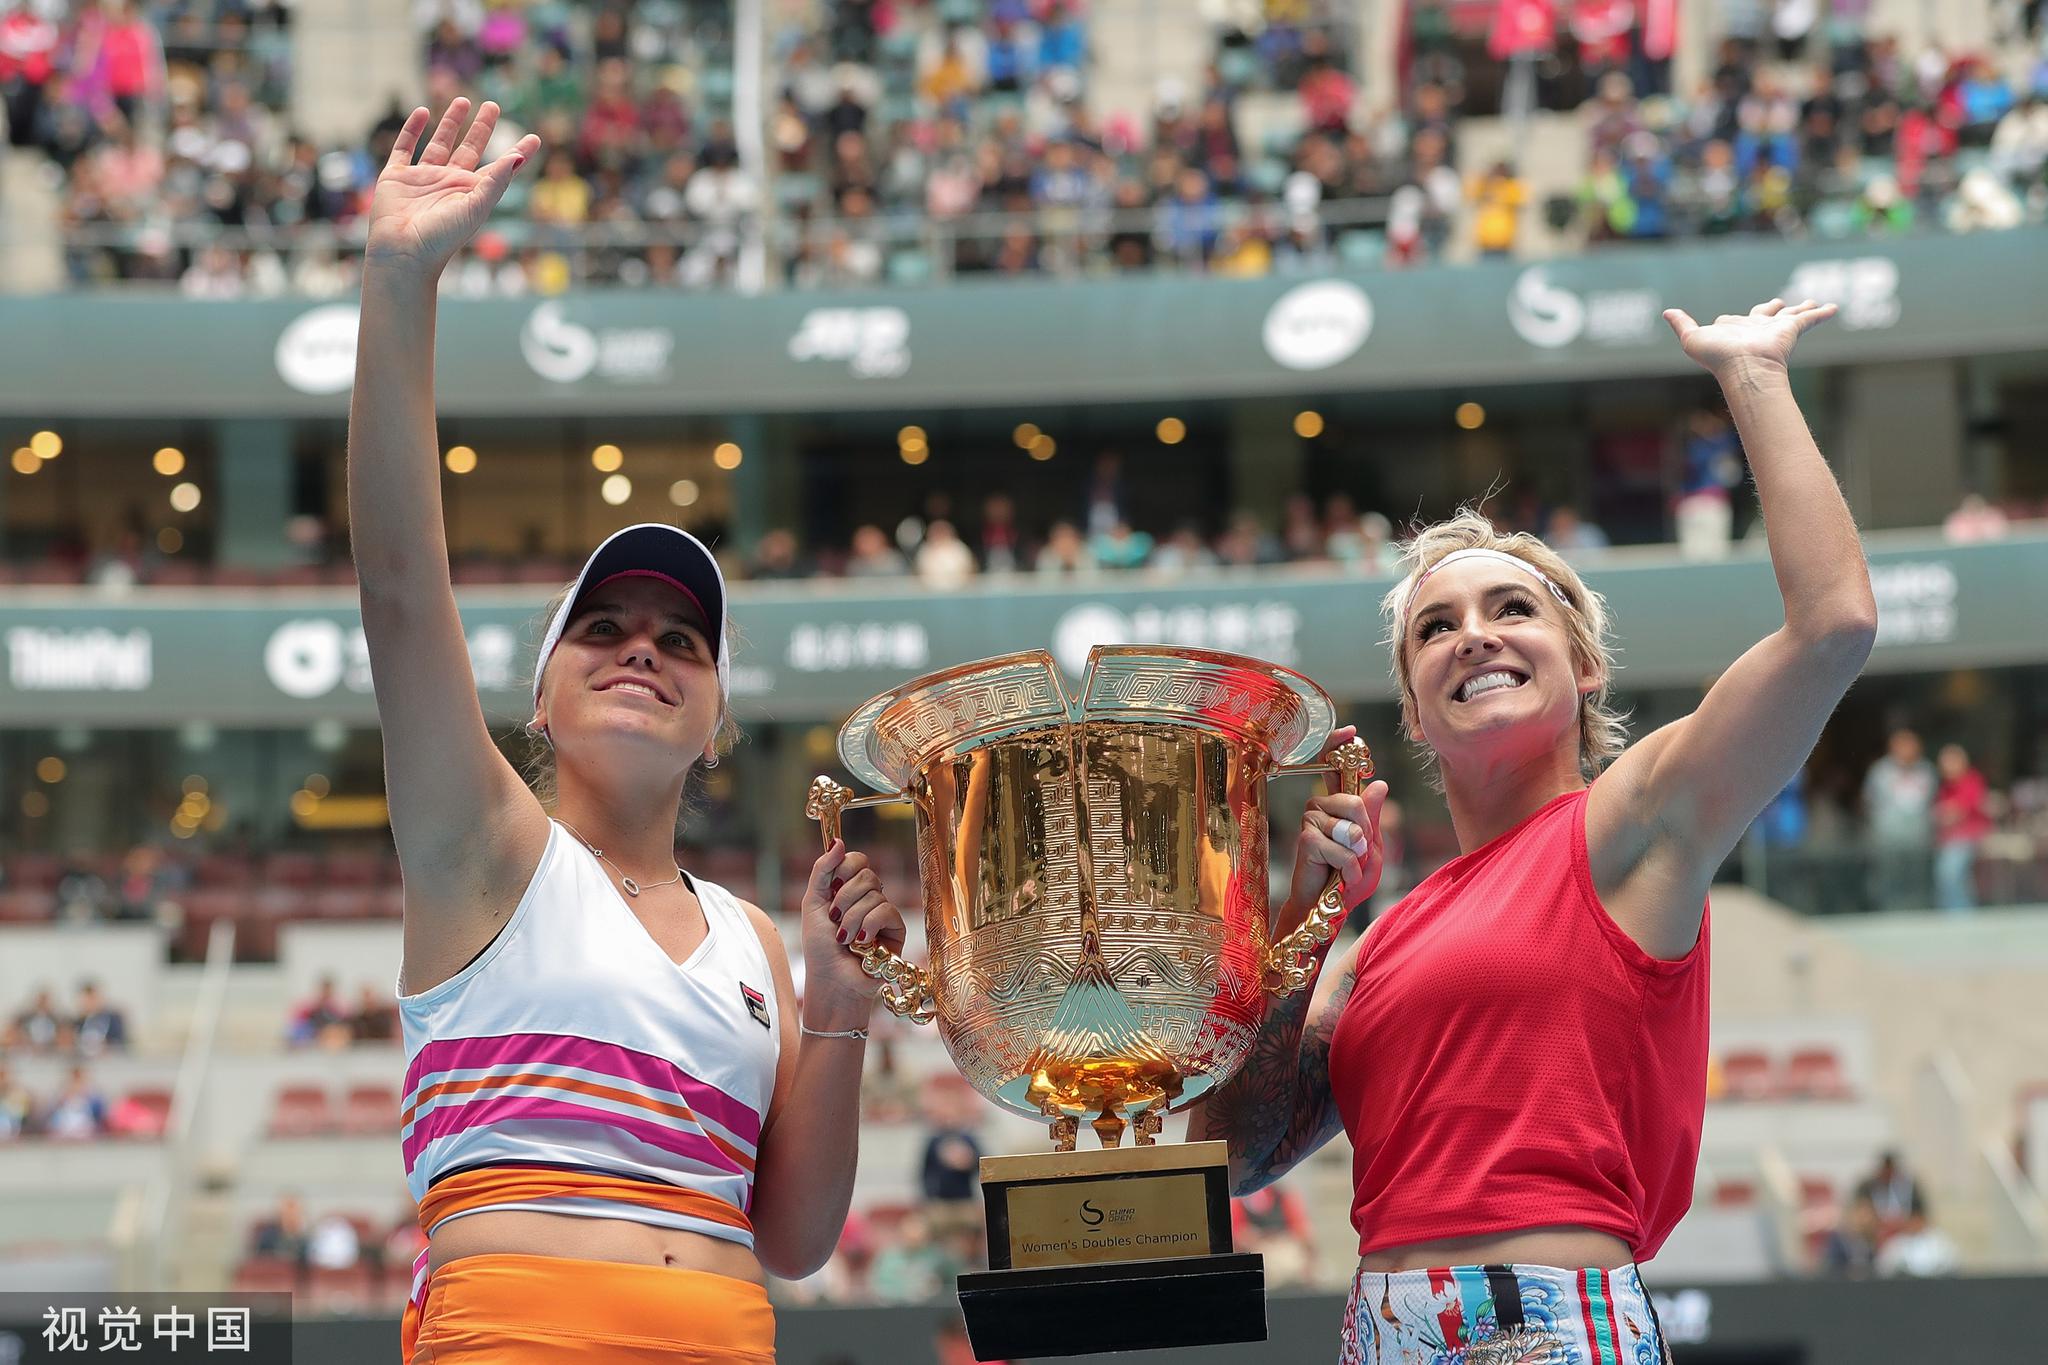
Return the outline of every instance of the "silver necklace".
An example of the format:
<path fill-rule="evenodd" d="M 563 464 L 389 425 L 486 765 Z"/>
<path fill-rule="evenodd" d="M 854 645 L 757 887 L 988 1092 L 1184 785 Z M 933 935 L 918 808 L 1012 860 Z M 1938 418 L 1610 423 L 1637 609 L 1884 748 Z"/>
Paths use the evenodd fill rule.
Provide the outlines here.
<path fill-rule="evenodd" d="M 624 889 L 629 896 L 637 898 L 644 890 L 657 888 L 676 883 L 682 879 L 684 873 L 678 864 L 676 868 L 676 875 L 665 881 L 643 885 L 625 873 L 600 850 L 566 821 L 562 820 L 562 824 L 597 857 L 608 865 L 620 879 Z"/>

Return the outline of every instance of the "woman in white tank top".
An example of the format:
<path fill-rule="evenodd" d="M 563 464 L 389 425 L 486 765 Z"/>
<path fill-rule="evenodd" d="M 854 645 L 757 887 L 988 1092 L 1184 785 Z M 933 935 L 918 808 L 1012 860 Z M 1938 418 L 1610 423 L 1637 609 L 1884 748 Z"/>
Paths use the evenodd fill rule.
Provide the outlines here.
<path fill-rule="evenodd" d="M 535 668 L 530 733 L 545 745 L 539 794 L 500 755 L 481 714 L 446 564 L 431 380 L 437 279 L 540 145 L 531 134 L 486 165 L 497 109 L 486 102 L 464 135 L 468 101 L 456 99 L 422 148 L 430 111 L 415 110 L 397 137 L 371 206 L 349 444 L 351 529 L 384 743 L 392 826 L 405 880 L 405 953 L 398 983 L 408 1063 L 400 1147 L 430 1246 L 417 1265 L 403 1348 L 407 1362 L 579 1360 L 754 1363 L 773 1359 L 773 1319 L 761 1281 L 811 1274 L 835 1248 L 852 1192 L 863 1047 L 876 989 L 842 944 L 902 940 L 903 923 L 864 857 L 836 843 L 815 864 L 801 899 L 807 989 L 799 1014 L 787 954 L 769 917 L 674 862 L 677 817 L 691 776 L 731 745 L 725 583 L 709 550 L 678 528 L 652 522 L 623 529 L 601 545 L 554 607 Z"/>

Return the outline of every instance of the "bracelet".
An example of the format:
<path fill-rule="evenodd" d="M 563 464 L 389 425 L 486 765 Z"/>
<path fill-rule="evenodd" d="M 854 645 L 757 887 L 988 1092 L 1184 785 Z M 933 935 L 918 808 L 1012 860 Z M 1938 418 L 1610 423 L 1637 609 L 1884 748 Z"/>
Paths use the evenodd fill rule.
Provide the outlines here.
<path fill-rule="evenodd" d="M 813 1029 L 800 1021 L 800 1033 L 805 1036 L 821 1038 L 838 1038 L 867 1040 L 870 1032 L 865 1028 L 832 1031 Z"/>

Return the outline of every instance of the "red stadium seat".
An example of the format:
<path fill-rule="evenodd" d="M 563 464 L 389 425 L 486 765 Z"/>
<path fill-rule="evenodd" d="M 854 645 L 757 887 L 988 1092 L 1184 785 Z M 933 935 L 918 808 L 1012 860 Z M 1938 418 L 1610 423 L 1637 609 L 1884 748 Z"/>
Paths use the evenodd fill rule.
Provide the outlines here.
<path fill-rule="evenodd" d="M 1730 1051 L 1723 1056 L 1721 1068 L 1726 1095 L 1732 1099 L 1755 1100 L 1772 1098 L 1778 1091 L 1775 1069 L 1768 1055 L 1761 1050 L 1741 1049 Z"/>
<path fill-rule="evenodd" d="M 254 883 L 256 872 L 255 862 L 246 855 L 213 853 L 201 856 L 195 867 L 195 884 L 202 887 L 245 887 Z"/>
<path fill-rule="evenodd" d="M 376 886 L 384 880 L 385 856 L 377 853 L 358 851 L 332 854 L 326 859 L 324 881 L 327 886 L 359 888 Z"/>
<path fill-rule="evenodd" d="M 138 1106 L 150 1114 L 154 1133 L 161 1134 L 167 1124 L 173 1101 L 172 1093 L 168 1088 L 157 1086 L 135 1088 L 129 1092 L 128 1099 L 131 1104 Z"/>
<path fill-rule="evenodd" d="M 53 918 L 56 907 L 55 899 L 50 891 L 39 889 L 0 889 L 0 922 L 13 923 L 39 923 Z"/>
<path fill-rule="evenodd" d="M 317 885 L 322 878 L 321 859 L 317 854 L 291 851 L 272 853 L 263 863 L 261 878 L 268 887 L 284 887 L 305 888 Z"/>
<path fill-rule="evenodd" d="M 285 1138 L 328 1135 L 335 1130 L 336 1120 L 330 1096 L 325 1087 L 314 1085 L 285 1086 L 277 1094 L 270 1121 L 270 1133 L 272 1137 Z"/>
<path fill-rule="evenodd" d="M 1831 1047 L 1812 1047 L 1793 1051 L 1786 1068 L 1784 1087 L 1788 1094 L 1815 1100 L 1847 1100 L 1853 1098 L 1854 1091 L 1838 1056 Z"/>
<path fill-rule="evenodd" d="M 1717 1180 L 1713 1188 L 1712 1201 L 1715 1207 L 1730 1208 L 1748 1207 L 1756 1203 L 1757 1191 L 1755 1184 L 1747 1178 L 1736 1177 Z"/>
<path fill-rule="evenodd" d="M 19 890 L 54 890 L 64 874 L 64 861 L 56 855 L 25 853 L 16 855 L 7 861 L 8 880 L 13 888 Z"/>
<path fill-rule="evenodd" d="M 378 1085 L 359 1085 L 349 1088 L 342 1110 L 342 1130 L 352 1135 L 387 1137 L 395 1136 L 400 1128 L 400 1108 L 397 1092 L 393 1087 Z"/>
<path fill-rule="evenodd" d="M 147 572 L 147 578 L 151 585 L 181 587 L 199 586 L 208 580 L 207 566 L 192 560 L 171 559 L 152 566 Z"/>
<path fill-rule="evenodd" d="M 344 1268 L 312 1267 L 308 1275 L 307 1294 L 316 1310 L 339 1314 L 360 1313 L 371 1308 L 378 1291 L 377 1276 L 373 1266 L 360 1260 L 354 1265 Z"/>
<path fill-rule="evenodd" d="M 251 1256 L 238 1264 L 233 1274 L 232 1289 L 235 1293 L 295 1292 L 299 1287 L 299 1269 L 294 1262 L 282 1258 L 261 1256 Z"/>

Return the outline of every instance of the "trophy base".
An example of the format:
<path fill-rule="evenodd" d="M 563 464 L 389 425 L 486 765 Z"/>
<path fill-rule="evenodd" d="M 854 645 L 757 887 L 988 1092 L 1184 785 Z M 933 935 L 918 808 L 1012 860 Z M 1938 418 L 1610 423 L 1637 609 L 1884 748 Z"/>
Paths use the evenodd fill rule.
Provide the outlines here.
<path fill-rule="evenodd" d="M 1035 1358 L 1261 1341 L 1267 1337 L 1263 1258 L 1255 1253 L 1228 1253 L 1145 1260 L 962 1273 L 957 1284 L 970 1343 L 978 1360 Z"/>

